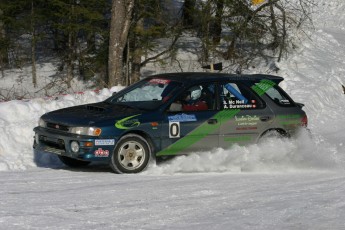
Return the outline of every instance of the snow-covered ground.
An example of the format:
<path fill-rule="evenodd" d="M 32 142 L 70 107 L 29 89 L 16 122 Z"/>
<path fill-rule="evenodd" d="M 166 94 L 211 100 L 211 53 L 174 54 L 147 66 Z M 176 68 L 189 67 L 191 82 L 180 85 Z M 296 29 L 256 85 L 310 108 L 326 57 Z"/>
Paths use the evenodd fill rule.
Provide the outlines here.
<path fill-rule="evenodd" d="M 297 53 L 279 64 L 279 74 L 287 79 L 280 85 L 297 101 L 305 104 L 304 108 L 308 115 L 312 138 L 307 133 L 301 133 L 299 137 L 290 141 L 274 140 L 261 144 L 203 153 L 194 153 L 151 167 L 143 173 L 136 175 L 118 175 L 111 173 L 110 169 L 102 165 L 94 165 L 77 171 L 66 168 L 52 155 L 35 155 L 32 150 L 33 128 L 37 123 L 39 116 L 48 111 L 64 107 L 103 100 L 119 88 L 103 89 L 98 93 L 89 90 L 83 94 L 61 96 L 57 99 L 36 98 L 28 101 L 12 101 L 0 103 L 0 208 L 0 229 L 192 229 L 345 229 L 345 202 L 343 198 L 345 191 L 345 124 L 344 120 L 345 98 L 341 85 L 345 83 L 345 2 L 341 0 L 320 0 L 314 16 L 316 31 Z"/>

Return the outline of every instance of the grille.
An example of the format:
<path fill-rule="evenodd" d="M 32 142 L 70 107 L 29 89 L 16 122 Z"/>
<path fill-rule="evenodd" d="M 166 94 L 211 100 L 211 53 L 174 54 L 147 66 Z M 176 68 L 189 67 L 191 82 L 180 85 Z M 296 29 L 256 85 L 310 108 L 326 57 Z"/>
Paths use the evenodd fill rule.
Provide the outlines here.
<path fill-rule="evenodd" d="M 49 146 L 46 146 L 44 149 L 44 151 L 51 153 L 57 154 L 60 155 L 66 152 L 65 151 L 65 150 L 60 149 Z"/>
<path fill-rule="evenodd" d="M 46 138 L 48 137 L 40 136 L 39 141 L 45 145 L 47 147 L 51 147 L 57 149 L 59 149 L 65 151 L 65 144 L 64 140 L 60 139 L 56 140 L 50 140 Z"/>
<path fill-rule="evenodd" d="M 62 125 L 54 123 L 47 123 L 47 128 L 58 130 L 65 131 L 67 132 L 69 129 L 69 127 L 67 126 Z"/>

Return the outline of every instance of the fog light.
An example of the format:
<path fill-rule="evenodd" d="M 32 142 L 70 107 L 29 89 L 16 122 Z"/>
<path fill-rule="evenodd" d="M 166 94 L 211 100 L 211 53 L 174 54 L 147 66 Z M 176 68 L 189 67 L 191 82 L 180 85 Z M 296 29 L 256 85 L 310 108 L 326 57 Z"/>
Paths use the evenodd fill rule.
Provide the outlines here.
<path fill-rule="evenodd" d="M 79 152 L 80 147 L 78 142 L 76 141 L 72 141 L 71 144 L 71 150 L 75 153 Z"/>

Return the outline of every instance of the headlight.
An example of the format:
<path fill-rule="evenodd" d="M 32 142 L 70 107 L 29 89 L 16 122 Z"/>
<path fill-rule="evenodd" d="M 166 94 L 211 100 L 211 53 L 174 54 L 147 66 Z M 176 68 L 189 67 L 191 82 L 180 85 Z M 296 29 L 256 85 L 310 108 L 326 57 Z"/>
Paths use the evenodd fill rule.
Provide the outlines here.
<path fill-rule="evenodd" d="M 68 131 L 71 133 L 77 134 L 80 135 L 99 136 L 100 135 L 102 130 L 100 128 L 94 127 L 73 127 Z"/>
<path fill-rule="evenodd" d="M 41 118 L 40 117 L 38 125 L 41 127 L 46 127 L 46 122 Z"/>

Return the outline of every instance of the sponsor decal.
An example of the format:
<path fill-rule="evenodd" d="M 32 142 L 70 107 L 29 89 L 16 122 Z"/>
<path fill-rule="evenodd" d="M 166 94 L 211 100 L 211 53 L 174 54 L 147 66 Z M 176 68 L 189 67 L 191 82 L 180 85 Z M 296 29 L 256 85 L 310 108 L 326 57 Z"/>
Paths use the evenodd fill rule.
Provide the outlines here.
<path fill-rule="evenodd" d="M 241 131 L 253 130 L 257 130 L 257 127 L 237 127 L 236 130 Z"/>
<path fill-rule="evenodd" d="M 171 80 L 164 79 L 160 79 L 154 78 L 156 79 L 152 79 L 148 82 L 155 84 L 165 84 L 163 85 L 168 84 L 169 84 Z"/>
<path fill-rule="evenodd" d="M 96 141 L 95 139 L 95 143 L 96 147 L 98 145 L 113 145 L 115 144 L 115 140 L 113 139 L 97 139 Z"/>
<path fill-rule="evenodd" d="M 125 118 L 120 120 L 115 123 L 115 127 L 119 129 L 130 129 L 134 127 L 138 127 L 140 124 L 139 120 L 137 119 L 133 119 L 133 118 L 141 115 L 142 114 L 139 114 L 135 115 L 128 117 Z"/>
<path fill-rule="evenodd" d="M 252 126 L 257 125 L 257 122 L 238 122 L 237 125 L 240 126 Z"/>
<path fill-rule="evenodd" d="M 290 101 L 286 99 L 283 99 L 279 101 L 281 102 L 279 103 L 284 104 L 290 104 Z"/>
<path fill-rule="evenodd" d="M 235 120 L 237 123 L 237 125 L 257 125 L 257 124 L 260 119 L 258 116 L 254 115 L 255 116 L 247 115 L 243 115 L 239 117 L 237 116 L 235 116 Z"/>
<path fill-rule="evenodd" d="M 241 109 L 256 108 L 256 101 L 254 100 L 250 100 L 251 104 L 245 104 L 247 103 L 243 100 L 229 100 L 228 102 L 224 101 L 224 108 L 227 109 Z"/>
<path fill-rule="evenodd" d="M 235 116 L 235 120 L 238 121 L 250 121 L 248 122 L 253 121 L 259 121 L 259 117 L 255 115 L 254 116 L 248 115 L 244 115 L 240 116 Z"/>
<path fill-rule="evenodd" d="M 224 108 L 227 109 L 245 109 L 252 108 L 256 108 L 256 105 L 248 104 L 244 105 L 225 105 Z"/>
<path fill-rule="evenodd" d="M 178 122 L 169 122 L 169 138 L 180 138 L 180 123 Z"/>
<path fill-rule="evenodd" d="M 98 148 L 94 153 L 95 157 L 108 157 L 109 155 L 109 150 L 103 150 L 102 148 Z"/>
<path fill-rule="evenodd" d="M 229 104 L 233 105 L 233 104 L 237 105 L 238 104 L 245 104 L 245 101 L 243 100 L 233 100 L 229 101 Z"/>
<path fill-rule="evenodd" d="M 235 121 L 236 121 L 238 126 L 253 126 L 257 125 L 258 120 L 259 122 L 259 117 L 255 115 L 254 116 L 248 115 L 244 115 L 239 117 L 237 116 L 235 116 Z"/>
<path fill-rule="evenodd" d="M 187 114 L 181 113 L 183 114 L 177 114 L 173 116 L 168 116 L 169 123 L 170 122 L 184 122 L 197 121 L 196 116 L 193 114 Z"/>

